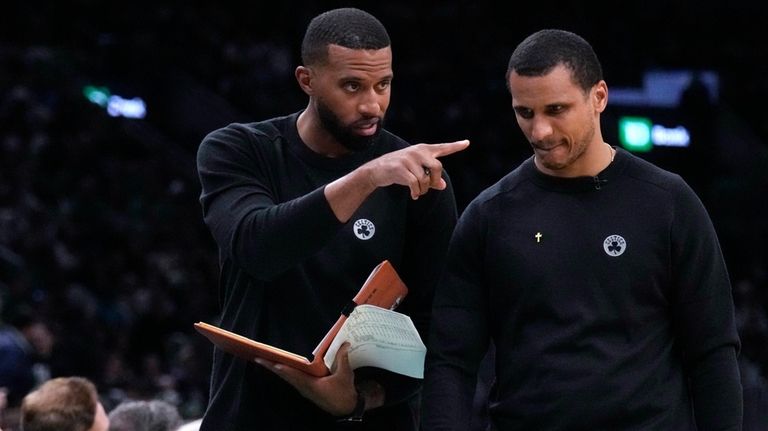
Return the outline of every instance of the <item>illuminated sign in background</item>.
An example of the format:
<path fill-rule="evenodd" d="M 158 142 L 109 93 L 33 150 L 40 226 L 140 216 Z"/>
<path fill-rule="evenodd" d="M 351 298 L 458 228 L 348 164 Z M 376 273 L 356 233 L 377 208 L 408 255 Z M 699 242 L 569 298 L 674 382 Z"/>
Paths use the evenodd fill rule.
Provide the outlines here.
<path fill-rule="evenodd" d="M 713 117 L 719 96 L 719 77 L 715 72 L 687 70 L 663 71 L 646 71 L 637 87 L 614 87 L 609 84 L 608 106 L 601 119 L 603 136 L 606 142 L 623 148 L 663 168 L 682 175 L 686 180 L 695 181 L 712 161 L 709 155 L 713 153 L 713 145 L 715 121 Z"/>
<path fill-rule="evenodd" d="M 634 117 L 629 116 L 619 118 L 619 141 L 622 146 L 627 149 L 634 152 L 648 152 L 652 150 L 654 146 L 673 147 L 689 147 L 691 139 L 688 129 L 681 125 L 672 128 L 657 124 L 653 124 L 651 119 L 647 117 Z"/>
<path fill-rule="evenodd" d="M 618 87 L 609 89 L 609 106 L 612 112 L 617 141 L 621 146 L 630 151 L 640 153 L 649 153 L 660 147 L 686 148 L 695 144 L 691 139 L 690 125 L 686 123 L 681 111 L 681 102 L 687 91 L 697 85 L 706 90 L 709 102 L 715 104 L 718 98 L 719 82 L 717 74 L 710 71 L 699 71 L 681 70 L 679 71 L 649 71 L 644 74 L 641 87 L 634 88 Z M 609 131 L 614 128 L 609 126 Z"/>

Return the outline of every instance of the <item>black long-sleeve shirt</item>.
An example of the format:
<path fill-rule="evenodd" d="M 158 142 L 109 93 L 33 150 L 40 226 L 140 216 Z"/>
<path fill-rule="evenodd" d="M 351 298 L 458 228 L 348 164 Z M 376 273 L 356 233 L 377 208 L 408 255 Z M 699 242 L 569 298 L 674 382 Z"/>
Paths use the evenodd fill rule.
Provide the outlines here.
<path fill-rule="evenodd" d="M 620 149 L 614 162 L 595 178 L 556 178 L 539 173 L 531 158 L 475 199 L 461 216 L 450 245 L 446 273 L 436 292 L 424 390 L 424 430 L 467 430 L 478 365 L 491 339 L 496 347 L 495 384 L 491 394 L 489 416 L 495 430 L 695 430 L 740 430 L 742 399 L 736 356 L 739 346 L 729 279 L 713 226 L 700 201 L 679 176 L 664 171 Z"/>
<path fill-rule="evenodd" d="M 297 114 L 258 123 L 234 124 L 207 135 L 198 152 L 198 167 L 202 188 L 201 202 L 205 221 L 219 247 L 221 272 L 220 284 L 221 326 L 226 329 L 310 358 L 313 350 L 376 265 L 388 258 L 410 290 L 398 311 L 410 315 L 425 340 L 433 291 L 443 266 L 449 239 L 457 217 L 452 190 L 432 191 L 413 202 L 407 187 L 393 186 L 377 189 L 360 207 L 347 224 L 338 222 L 324 196 L 323 186 L 384 153 L 407 147 L 408 143 L 386 131 L 370 149 L 334 159 L 313 153 L 301 140 L 296 129 Z M 213 364 L 210 401 L 201 430 L 246 430 L 335 429 L 335 420 L 268 371 L 215 349 Z M 379 378 L 387 391 L 388 406 L 367 413 L 362 430 L 413 422 L 413 400 L 420 382 L 390 374 Z"/>

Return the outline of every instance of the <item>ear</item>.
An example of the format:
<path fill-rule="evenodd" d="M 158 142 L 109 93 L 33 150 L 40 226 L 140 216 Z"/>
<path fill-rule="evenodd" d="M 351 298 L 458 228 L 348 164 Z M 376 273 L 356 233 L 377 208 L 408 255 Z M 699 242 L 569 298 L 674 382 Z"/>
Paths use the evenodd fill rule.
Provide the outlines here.
<path fill-rule="evenodd" d="M 602 80 L 593 87 L 592 92 L 592 97 L 595 109 L 597 112 L 602 113 L 606 109 L 608 98 L 608 90 L 606 82 Z"/>
<path fill-rule="evenodd" d="M 295 76 L 300 87 L 307 95 L 312 96 L 313 91 L 312 88 L 312 71 L 308 68 L 304 66 L 298 66 L 295 71 Z"/>

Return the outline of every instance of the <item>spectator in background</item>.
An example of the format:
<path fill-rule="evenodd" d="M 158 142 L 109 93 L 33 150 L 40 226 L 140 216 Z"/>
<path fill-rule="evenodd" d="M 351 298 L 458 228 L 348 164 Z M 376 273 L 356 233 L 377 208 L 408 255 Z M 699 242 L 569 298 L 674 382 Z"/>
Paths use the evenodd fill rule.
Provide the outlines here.
<path fill-rule="evenodd" d="M 5 396 L 11 405 L 17 405 L 25 394 L 34 387 L 34 379 L 30 349 L 32 348 L 18 329 L 10 325 L 2 325 L 0 328 L 0 388 L 3 388 Z"/>
<path fill-rule="evenodd" d="M 202 421 L 202 419 L 198 419 L 193 421 L 192 421 L 181 426 L 177 431 L 199 431 Z"/>
<path fill-rule="evenodd" d="M 17 407 L 23 397 L 32 389 L 50 378 L 50 369 L 47 362 L 53 347 L 53 335 L 45 322 L 33 315 L 31 311 L 16 312 L 9 325 L 0 325 L 0 387 L 7 388 L 8 405 Z"/>
<path fill-rule="evenodd" d="M 109 420 L 99 399 L 96 388 L 90 380 L 80 377 L 63 377 L 49 380 L 36 390 L 28 394 L 23 400 L 21 410 L 21 426 L 24 431 L 107 431 L 109 427 Z"/>
<path fill-rule="evenodd" d="M 150 401 L 130 401 L 122 403 L 109 413 L 108 417 L 110 422 L 109 431 L 174 431 L 181 426 L 183 422 L 176 408 L 171 404 L 161 400 L 152 400 Z"/>
<path fill-rule="evenodd" d="M 7 404 L 6 389 L 1 387 L 0 387 L 0 423 L 4 422 L 3 421 L 4 411 Z M 0 431 L 2 431 L 2 428 L 0 428 Z"/>

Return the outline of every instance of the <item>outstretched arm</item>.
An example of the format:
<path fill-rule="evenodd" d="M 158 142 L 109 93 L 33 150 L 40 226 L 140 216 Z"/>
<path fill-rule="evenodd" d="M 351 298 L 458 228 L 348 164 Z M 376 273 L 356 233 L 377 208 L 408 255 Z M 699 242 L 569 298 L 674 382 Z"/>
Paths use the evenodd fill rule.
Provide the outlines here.
<path fill-rule="evenodd" d="M 446 183 L 442 176 L 442 165 L 438 158 L 463 150 L 469 146 L 469 140 L 463 140 L 450 143 L 436 144 L 418 144 L 382 156 L 367 163 L 348 174 L 325 186 L 325 196 L 338 220 L 345 223 L 375 189 L 392 185 L 401 185 L 409 187 L 411 196 L 414 200 L 425 194 L 431 189 L 442 190 L 446 188 Z"/>
<path fill-rule="evenodd" d="M 425 193 L 430 189 L 444 187 L 438 157 L 466 148 L 468 142 L 448 144 L 417 145 L 383 155 L 331 183 L 299 196 L 285 196 L 280 184 L 289 173 L 280 171 L 279 156 L 275 154 L 273 142 L 264 142 L 267 137 L 256 134 L 242 126 L 233 126 L 214 132 L 205 138 L 198 153 L 198 170 L 202 186 L 201 200 L 205 220 L 225 257 L 230 259 L 257 279 L 270 279 L 315 253 L 337 234 L 340 228 L 376 188 L 397 183 L 411 187 L 414 198 Z M 417 178 L 413 172 L 421 172 L 423 177 L 425 165 L 431 172 L 427 178 Z"/>

